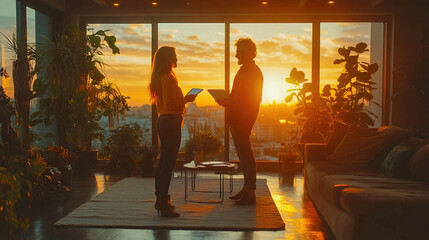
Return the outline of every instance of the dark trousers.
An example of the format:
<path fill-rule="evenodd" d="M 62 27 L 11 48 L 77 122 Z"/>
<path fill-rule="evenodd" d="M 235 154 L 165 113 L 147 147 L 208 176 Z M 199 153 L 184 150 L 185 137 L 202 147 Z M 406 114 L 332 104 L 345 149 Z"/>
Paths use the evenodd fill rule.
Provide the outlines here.
<path fill-rule="evenodd" d="M 234 127 L 232 124 L 231 128 L 231 133 L 241 166 L 242 166 L 244 177 L 244 182 L 243 189 L 248 190 L 256 190 L 256 164 L 252 149 L 251 150 L 250 135 L 245 131 L 241 131 L 238 127 Z"/>
<path fill-rule="evenodd" d="M 160 159 L 156 170 L 155 183 L 155 196 L 162 198 L 166 198 L 168 194 L 168 190 L 170 185 L 172 173 L 175 165 L 178 152 L 180 147 L 181 139 L 181 127 L 183 119 L 181 115 L 171 114 L 164 114 L 159 117 L 157 124 L 157 129 L 159 136 L 160 141 L 161 149 Z"/>

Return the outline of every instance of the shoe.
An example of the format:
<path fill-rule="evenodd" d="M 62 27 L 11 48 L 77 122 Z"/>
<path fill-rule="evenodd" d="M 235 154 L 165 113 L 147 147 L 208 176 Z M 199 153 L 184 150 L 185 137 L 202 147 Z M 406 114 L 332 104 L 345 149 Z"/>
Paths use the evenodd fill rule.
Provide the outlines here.
<path fill-rule="evenodd" d="M 171 204 L 170 199 L 171 199 L 170 195 L 167 195 L 167 200 L 168 204 L 172 210 L 175 210 L 177 208 L 175 206 Z"/>
<path fill-rule="evenodd" d="M 176 208 L 175 206 L 171 204 L 170 199 L 171 198 L 170 195 L 167 195 L 167 200 L 168 204 L 172 210 L 175 210 Z M 161 198 L 157 198 L 156 202 L 155 203 L 155 209 L 157 209 L 158 211 L 159 207 L 160 201 L 159 199 Z"/>
<path fill-rule="evenodd" d="M 237 205 L 251 205 L 256 204 L 256 201 L 255 190 L 245 190 L 242 195 L 240 199 L 239 199 L 234 203 Z"/>
<path fill-rule="evenodd" d="M 155 209 L 159 210 L 158 211 L 158 216 L 165 217 L 179 217 L 180 215 L 180 214 L 173 210 L 168 203 L 167 198 L 163 198 L 157 197 L 157 199 L 155 203 Z"/>
<path fill-rule="evenodd" d="M 243 192 L 246 190 L 243 189 L 241 190 L 236 194 L 232 196 L 229 197 L 229 199 L 235 200 L 239 200 L 243 194 Z"/>

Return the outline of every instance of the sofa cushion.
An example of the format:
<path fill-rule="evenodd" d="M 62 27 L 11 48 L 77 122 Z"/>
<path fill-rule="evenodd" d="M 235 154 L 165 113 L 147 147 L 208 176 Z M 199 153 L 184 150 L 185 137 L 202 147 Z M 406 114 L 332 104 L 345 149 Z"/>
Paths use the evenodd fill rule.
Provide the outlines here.
<path fill-rule="evenodd" d="M 400 144 L 392 149 L 386 157 L 380 167 L 380 170 L 390 177 L 405 179 L 407 176 L 407 169 L 408 163 L 411 157 L 418 151 L 404 144 Z"/>
<path fill-rule="evenodd" d="M 398 144 L 399 139 L 396 133 L 389 132 L 385 133 L 382 132 L 377 134 L 376 132 L 371 134 L 371 132 L 362 130 L 361 128 L 350 127 L 340 144 L 338 145 L 333 154 L 329 155 L 327 158 L 328 161 L 338 164 L 351 169 L 368 168 L 370 162 L 377 158 L 383 158 L 386 156 L 380 156 L 380 152 L 386 151 L 386 148 L 395 147 L 394 143 Z"/>
<path fill-rule="evenodd" d="M 342 190 L 339 200 L 342 208 L 351 214 L 356 215 L 369 215 L 375 212 L 383 213 L 386 215 L 394 215 L 399 216 L 411 213 L 417 216 L 429 216 L 429 184 L 421 182 L 409 181 L 392 178 L 376 178 L 370 179 L 368 178 L 363 181 L 359 180 L 349 187 Z"/>
<path fill-rule="evenodd" d="M 428 144 L 416 152 L 410 160 L 408 166 L 408 174 L 410 179 L 420 181 L 424 181 L 429 182 L 429 144 Z"/>
<path fill-rule="evenodd" d="M 354 186 L 361 181 L 365 181 L 365 179 L 380 178 L 387 177 L 382 172 L 374 169 L 367 169 L 366 171 L 362 171 L 344 172 L 327 175 L 325 175 L 319 179 L 319 184 L 318 186 L 322 195 L 329 201 L 337 206 L 337 207 L 342 208 L 339 201 L 342 191 L 347 188 Z"/>
<path fill-rule="evenodd" d="M 329 139 L 328 142 L 327 146 L 331 152 L 332 153 L 333 152 L 344 137 L 348 130 L 349 129 L 349 125 L 347 125 L 338 121 L 334 121 L 333 126 L 333 130 L 332 134 Z"/>

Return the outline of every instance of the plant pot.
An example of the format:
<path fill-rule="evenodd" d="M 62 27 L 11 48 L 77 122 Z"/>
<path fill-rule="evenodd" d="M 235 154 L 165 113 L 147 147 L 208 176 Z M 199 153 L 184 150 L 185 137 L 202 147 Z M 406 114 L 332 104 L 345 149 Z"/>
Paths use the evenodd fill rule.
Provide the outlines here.
<path fill-rule="evenodd" d="M 65 168 L 61 169 L 61 179 L 62 185 L 70 189 L 72 188 L 72 181 L 73 173 L 72 166 L 69 164 L 65 166 L 63 167 Z"/>
<path fill-rule="evenodd" d="M 74 162 L 73 171 L 74 169 L 74 174 L 79 175 L 88 175 L 92 174 L 96 167 L 96 163 L 98 155 L 98 150 L 91 150 L 89 151 L 81 152 L 77 152 L 77 156 Z"/>
<path fill-rule="evenodd" d="M 204 152 L 202 151 L 193 151 L 194 161 L 195 165 L 197 165 L 202 162 L 203 162 L 204 158 Z"/>

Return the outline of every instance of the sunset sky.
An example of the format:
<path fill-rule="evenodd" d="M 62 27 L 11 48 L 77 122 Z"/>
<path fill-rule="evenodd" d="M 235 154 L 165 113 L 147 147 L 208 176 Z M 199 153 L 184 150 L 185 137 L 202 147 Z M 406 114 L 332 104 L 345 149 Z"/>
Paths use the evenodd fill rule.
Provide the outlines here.
<path fill-rule="evenodd" d="M 312 25 L 308 23 L 299 24 L 293 23 L 265 23 L 253 24 L 231 24 L 230 45 L 231 52 L 230 57 L 231 67 L 230 78 L 232 87 L 232 80 L 239 67 L 235 58 L 235 52 L 234 41 L 242 37 L 250 37 L 257 43 L 258 55 L 255 60 L 263 72 L 264 78 L 264 87 L 262 104 L 270 104 L 274 101 L 282 103 L 290 86 L 284 80 L 294 66 L 305 73 L 307 78 L 311 81 L 311 55 Z M 180 85 L 185 95 L 193 87 L 206 89 L 215 88 L 224 88 L 224 80 L 225 76 L 224 67 L 224 23 L 166 23 L 159 25 L 159 46 L 167 45 L 176 47 L 178 56 L 178 67 L 175 71 L 178 77 Z M 140 105 L 150 103 L 147 88 L 150 73 L 151 55 L 151 24 L 95 24 L 90 26 L 96 30 L 101 29 L 109 29 L 119 39 L 117 44 L 121 51 L 121 55 L 111 56 L 108 52 L 103 59 L 110 65 L 106 69 L 108 77 L 120 87 L 122 93 L 131 97 L 130 105 Z M 335 83 L 337 78 L 343 69 L 343 65 L 334 65 L 333 61 L 339 56 L 337 51 L 339 47 L 354 45 L 360 42 L 370 43 L 370 23 L 321 23 L 321 85 L 328 83 Z M 215 104 L 207 91 L 203 91 L 197 98 L 196 103 L 201 106 Z M 362 59 L 369 60 L 368 52 Z"/>

